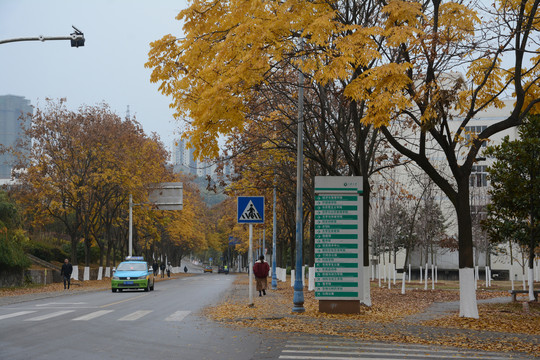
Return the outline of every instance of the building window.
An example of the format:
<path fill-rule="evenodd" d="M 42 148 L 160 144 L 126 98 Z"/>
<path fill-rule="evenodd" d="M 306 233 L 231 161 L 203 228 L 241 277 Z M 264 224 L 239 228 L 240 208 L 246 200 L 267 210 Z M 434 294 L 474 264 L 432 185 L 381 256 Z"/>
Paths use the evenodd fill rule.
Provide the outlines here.
<path fill-rule="evenodd" d="M 471 138 L 471 134 L 473 134 L 477 135 L 483 131 L 488 127 L 484 125 L 481 126 L 465 126 L 464 128 L 465 134 L 465 138 L 468 140 L 472 139 Z M 481 147 L 486 147 L 487 145 L 487 141 L 483 141 L 485 142 L 482 142 Z"/>
<path fill-rule="evenodd" d="M 473 187 L 486 187 L 487 185 L 487 166 L 483 165 L 473 165 L 472 168 L 470 178 L 470 186 Z"/>

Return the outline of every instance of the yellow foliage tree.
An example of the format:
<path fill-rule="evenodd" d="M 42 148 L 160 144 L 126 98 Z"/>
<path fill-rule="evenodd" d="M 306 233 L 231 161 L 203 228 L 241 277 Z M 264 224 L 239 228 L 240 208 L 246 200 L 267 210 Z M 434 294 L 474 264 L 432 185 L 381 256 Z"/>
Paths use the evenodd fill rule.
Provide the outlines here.
<path fill-rule="evenodd" d="M 361 114 L 359 123 L 376 125 L 396 149 L 419 165 L 452 201 L 458 218 L 460 271 L 462 275 L 461 314 L 466 317 L 478 317 L 474 287 L 470 279 L 473 263 L 468 179 L 482 143 L 492 135 L 519 124 L 528 112 L 538 112 L 538 49 L 530 38 L 538 28 L 538 1 L 496 1 L 490 9 L 472 8 L 455 1 L 432 0 L 427 2 L 391 0 L 375 11 L 367 11 L 367 2 L 351 1 L 309 2 L 223 1 L 196 0 L 176 17 L 184 22 L 185 38 L 177 39 L 169 35 L 151 44 L 147 67 L 153 68 L 151 81 L 160 83 L 160 91 L 172 97 L 177 116 L 191 118 L 185 133 L 200 155 L 217 156 L 217 136 L 235 131 L 244 131 L 259 89 L 275 72 L 291 66 L 301 69 L 315 83 L 323 86 L 333 82 L 345 82 L 344 94 L 356 103 Z M 509 117 L 490 126 L 469 144 L 462 144 L 464 127 L 487 106 L 501 106 L 500 97 L 510 90 L 515 91 L 515 109 Z M 444 155 L 447 167 L 443 169 L 433 163 L 427 150 L 434 144 Z M 401 142 L 390 126 L 410 133 L 412 138 Z M 459 131 L 452 130 L 448 124 L 454 118 L 460 121 Z M 451 69 L 463 69 L 466 76 L 452 76 Z M 505 56 L 511 56 L 510 66 L 500 60 Z M 459 153 L 464 145 L 468 146 L 464 154 Z M 445 169 L 450 168 L 450 179 Z"/>

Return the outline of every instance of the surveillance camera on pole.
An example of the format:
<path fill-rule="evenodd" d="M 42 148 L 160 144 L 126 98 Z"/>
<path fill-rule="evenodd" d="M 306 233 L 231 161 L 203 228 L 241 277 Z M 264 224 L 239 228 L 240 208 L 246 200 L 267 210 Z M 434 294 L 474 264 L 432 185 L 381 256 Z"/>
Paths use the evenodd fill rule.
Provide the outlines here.
<path fill-rule="evenodd" d="M 71 36 L 48 37 L 41 35 L 36 37 L 32 37 L 16 38 L 10 39 L 0 40 L 0 44 L 8 43 L 12 42 L 33 41 L 39 41 L 43 42 L 49 40 L 71 40 L 71 47 L 80 47 L 84 46 L 85 40 L 83 32 L 78 29 L 74 26 L 72 26 L 75 31 L 69 35 Z"/>

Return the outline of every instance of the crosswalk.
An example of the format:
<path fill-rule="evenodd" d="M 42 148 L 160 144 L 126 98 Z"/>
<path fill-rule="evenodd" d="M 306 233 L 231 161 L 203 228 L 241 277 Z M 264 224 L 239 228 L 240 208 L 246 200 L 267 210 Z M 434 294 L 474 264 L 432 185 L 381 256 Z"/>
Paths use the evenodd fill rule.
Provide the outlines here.
<path fill-rule="evenodd" d="M 99 310 L 81 315 L 80 312 L 72 309 L 68 310 L 52 311 L 52 312 L 42 309 L 38 310 L 33 310 L 17 311 L 10 313 L 0 315 L 0 326 L 4 320 L 5 321 L 9 319 L 19 319 L 26 322 L 37 322 L 63 317 L 62 320 L 65 320 L 66 315 L 71 316 L 66 320 L 75 321 L 89 321 L 101 318 L 105 316 L 110 319 L 111 318 L 117 321 L 136 321 L 149 316 L 155 310 L 139 310 L 126 314 L 121 311 L 111 310 Z M 180 322 L 192 312 L 190 311 L 176 311 L 171 314 L 168 314 L 162 318 L 163 321 L 172 322 Z"/>
<path fill-rule="evenodd" d="M 408 359 L 430 360 L 461 359 L 493 360 L 526 359 L 526 357 L 514 356 L 507 354 L 480 351 L 463 349 L 447 348 L 412 344 L 398 344 L 378 342 L 372 342 L 349 340 L 341 338 L 302 338 L 298 339 L 292 339 L 287 342 L 280 354 L 279 359 L 302 360 L 385 360 Z"/>

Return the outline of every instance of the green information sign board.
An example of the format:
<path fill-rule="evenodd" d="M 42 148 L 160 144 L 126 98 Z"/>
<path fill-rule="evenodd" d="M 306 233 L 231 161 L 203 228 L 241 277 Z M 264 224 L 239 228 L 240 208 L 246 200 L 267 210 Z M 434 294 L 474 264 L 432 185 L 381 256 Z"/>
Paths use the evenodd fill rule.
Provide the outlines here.
<path fill-rule="evenodd" d="M 315 295 L 318 300 L 361 300 L 363 288 L 362 263 L 363 256 L 362 221 L 362 177 L 315 177 Z"/>

